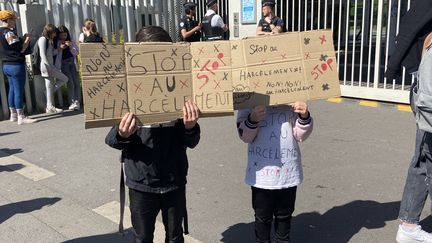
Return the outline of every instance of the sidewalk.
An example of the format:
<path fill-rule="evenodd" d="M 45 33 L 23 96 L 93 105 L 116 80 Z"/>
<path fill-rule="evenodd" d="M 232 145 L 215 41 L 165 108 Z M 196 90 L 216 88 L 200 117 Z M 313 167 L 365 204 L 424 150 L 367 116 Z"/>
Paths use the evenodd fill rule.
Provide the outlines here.
<path fill-rule="evenodd" d="M 399 111 L 392 106 L 381 105 L 376 108 L 358 106 L 358 101 L 347 100 L 341 103 L 331 103 L 324 101 L 310 102 L 310 109 L 315 121 L 315 129 L 311 137 L 302 145 L 302 151 L 305 180 L 298 190 L 295 215 L 293 222 L 293 242 L 315 243 L 356 242 L 394 242 L 398 222 L 397 215 L 408 165 L 414 149 L 415 124 L 411 113 Z M 116 221 L 120 167 L 118 162 L 119 152 L 104 145 L 104 138 L 110 128 L 83 130 L 83 114 L 70 112 L 58 117 L 46 117 L 44 121 L 29 125 L 19 126 L 8 121 L 0 122 L 0 184 L 4 186 L 0 193 L 0 242 L 122 242 L 126 239 L 118 235 Z M 253 213 L 250 203 L 250 188 L 243 183 L 246 157 L 246 147 L 237 137 L 234 117 L 201 119 L 202 140 L 196 149 L 189 151 L 188 206 L 191 240 L 195 239 L 204 242 L 221 242 L 240 243 L 253 241 Z M 428 217 L 423 223 L 428 231 L 432 231 L 432 218 Z M 427 217 L 430 207 L 428 202 L 421 219 Z"/>

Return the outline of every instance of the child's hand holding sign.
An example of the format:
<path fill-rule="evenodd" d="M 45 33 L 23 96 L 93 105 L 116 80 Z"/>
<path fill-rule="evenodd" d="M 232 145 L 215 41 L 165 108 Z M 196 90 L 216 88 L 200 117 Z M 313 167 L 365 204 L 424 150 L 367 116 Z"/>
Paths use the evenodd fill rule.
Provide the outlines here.
<path fill-rule="evenodd" d="M 118 130 L 119 135 L 123 138 L 127 138 L 129 137 L 137 131 L 138 127 L 138 122 L 134 114 L 129 112 L 128 111 L 123 117 L 119 125 L 119 132 Z"/>

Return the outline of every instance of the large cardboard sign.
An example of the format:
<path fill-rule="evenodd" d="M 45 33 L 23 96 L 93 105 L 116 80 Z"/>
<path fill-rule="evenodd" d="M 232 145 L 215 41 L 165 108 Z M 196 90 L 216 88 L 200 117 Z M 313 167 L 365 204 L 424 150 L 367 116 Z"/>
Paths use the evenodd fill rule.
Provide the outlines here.
<path fill-rule="evenodd" d="M 131 110 L 143 123 L 155 123 L 175 120 L 182 117 L 183 112 L 182 110 L 184 102 L 192 98 L 191 65 L 191 58 L 189 44 L 151 43 L 125 43 L 127 81 L 128 89 L 128 99 Z"/>
<path fill-rule="evenodd" d="M 115 125 L 126 112 L 130 111 L 137 115 L 141 122 L 145 124 L 168 122 L 182 117 L 183 103 L 189 99 L 195 100 L 203 116 L 216 116 L 231 115 L 235 109 L 251 108 L 257 105 L 273 105 L 286 104 L 300 100 L 321 99 L 340 96 L 340 90 L 331 31 L 310 31 L 261 37 L 254 37 L 241 40 L 211 42 L 185 43 L 127 43 L 123 45 L 95 44 L 81 44 L 81 55 L 85 118 L 86 128 Z"/>

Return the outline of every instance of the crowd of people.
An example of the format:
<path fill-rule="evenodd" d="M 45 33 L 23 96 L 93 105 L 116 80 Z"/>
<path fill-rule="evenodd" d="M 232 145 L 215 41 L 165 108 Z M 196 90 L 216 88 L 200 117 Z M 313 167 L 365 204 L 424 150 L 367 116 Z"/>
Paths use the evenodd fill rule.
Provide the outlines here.
<path fill-rule="evenodd" d="M 3 68 L 3 73 L 7 78 L 9 87 L 8 96 L 8 102 L 10 114 L 10 121 L 19 123 L 19 125 L 33 123 L 37 121 L 24 115 L 24 87 L 26 79 L 26 72 L 25 55 L 31 54 L 34 60 L 33 63 L 34 74 L 40 74 L 45 83 L 46 113 L 60 113 L 64 109 L 56 108 L 54 100 L 54 93 L 59 89 L 66 84 L 68 96 L 69 110 L 80 110 L 81 88 L 77 67 L 78 44 L 71 35 L 67 27 L 63 25 L 57 27 L 52 24 L 45 25 L 42 32 L 37 40 L 33 40 L 30 34 L 19 37 L 17 33 L 16 23 L 17 17 L 13 11 L 3 9 L 0 13 L 0 19 L 2 23 L 0 41 L 0 50 L 2 54 Z M 82 30 L 78 41 L 82 43 L 97 42 L 103 42 L 101 35 L 97 32 L 96 23 L 90 19 L 85 19 Z"/>

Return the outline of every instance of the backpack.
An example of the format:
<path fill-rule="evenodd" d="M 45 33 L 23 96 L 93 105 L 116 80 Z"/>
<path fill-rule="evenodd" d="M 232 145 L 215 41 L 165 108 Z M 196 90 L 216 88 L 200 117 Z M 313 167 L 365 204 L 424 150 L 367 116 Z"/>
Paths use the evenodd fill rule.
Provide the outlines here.
<path fill-rule="evenodd" d="M 415 116 L 416 122 L 419 129 L 428 132 L 432 133 L 432 49 L 432 45 L 429 44 L 425 54 L 422 58 L 418 71 L 418 75 L 417 80 L 413 85 L 410 96 L 410 101 L 413 112 Z"/>
<path fill-rule="evenodd" d="M 41 37 L 40 37 L 36 39 L 35 40 L 33 44 L 32 42 L 33 46 L 31 54 L 32 62 L 33 74 L 36 75 L 40 75 L 41 73 L 40 68 L 41 60 L 39 47 L 38 42 Z M 48 42 L 46 45 L 46 49 L 48 49 Z"/>

